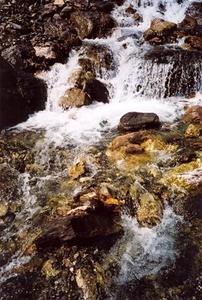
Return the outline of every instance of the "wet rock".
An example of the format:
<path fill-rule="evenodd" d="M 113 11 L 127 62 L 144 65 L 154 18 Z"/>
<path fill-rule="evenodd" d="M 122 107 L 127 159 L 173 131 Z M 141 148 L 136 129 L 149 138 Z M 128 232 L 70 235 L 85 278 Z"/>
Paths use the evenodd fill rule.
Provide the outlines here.
<path fill-rule="evenodd" d="M 4 217 L 7 213 L 8 211 L 8 207 L 5 203 L 1 202 L 0 203 L 0 218 Z"/>
<path fill-rule="evenodd" d="M 202 124 L 202 106 L 198 105 L 194 106 L 193 106 L 189 108 L 188 108 L 184 115 L 183 114 L 182 121 L 185 123 L 191 123 L 198 124 Z"/>
<path fill-rule="evenodd" d="M 182 191 L 190 191 L 190 190 L 193 186 L 193 182 L 188 179 L 191 179 L 192 177 L 191 173 L 192 175 L 198 169 L 202 168 L 202 164 L 201 159 L 197 159 L 190 162 L 180 164 L 164 173 L 163 178 L 162 176 L 161 182 L 165 185 L 175 190 Z M 194 183 L 197 185 L 197 182 Z"/>
<path fill-rule="evenodd" d="M 92 102 L 90 98 L 87 93 L 82 90 L 78 88 L 71 88 L 66 91 L 64 96 L 62 96 L 59 100 L 59 106 L 60 106 L 64 109 L 68 109 L 74 107 L 82 107 L 82 106 L 91 104 Z"/>
<path fill-rule="evenodd" d="M 190 15 L 186 15 L 183 21 L 179 24 L 178 23 L 178 28 L 181 32 L 182 30 L 182 35 L 185 34 L 183 35 L 192 34 L 194 32 L 198 25 L 197 20 L 191 16 Z"/>
<path fill-rule="evenodd" d="M 18 199 L 20 193 L 18 188 L 19 184 L 18 180 L 19 178 L 19 173 L 15 170 L 10 167 L 6 164 L 0 164 L 0 185 L 1 195 L 1 199 L 7 203 L 10 201 L 14 201 Z"/>
<path fill-rule="evenodd" d="M 26 46 L 19 43 L 17 44 L 19 45 L 12 45 L 8 47 L 2 51 L 1 56 L 9 63 L 18 70 L 20 69 L 21 70 L 27 69 L 29 66 L 28 60 L 35 56 L 34 51 L 34 49 L 30 43 L 27 45 Z"/>
<path fill-rule="evenodd" d="M 103 37 L 108 35 L 115 26 L 115 21 L 108 15 L 101 13 L 96 12 L 92 13 L 80 12 L 76 12 L 71 15 L 71 20 L 75 27 L 77 31 L 78 35 L 81 39 L 90 38 L 97 37 L 95 36 Z"/>
<path fill-rule="evenodd" d="M 73 72 L 73 73 L 69 80 L 69 82 L 75 86 L 77 88 L 82 89 L 83 92 L 87 93 L 87 94 L 90 98 L 92 102 L 95 101 L 99 102 L 108 103 L 109 101 L 109 93 L 104 83 L 96 79 L 95 78 L 95 74 L 93 70 L 91 71 L 85 71 L 85 69 L 80 69 Z"/>
<path fill-rule="evenodd" d="M 190 36 L 185 39 L 185 44 L 182 46 L 185 48 L 191 50 L 191 49 L 198 50 L 202 51 L 202 37 L 194 36 Z"/>
<path fill-rule="evenodd" d="M 91 79 L 93 80 L 88 80 L 86 83 L 84 91 L 89 95 L 92 101 L 102 102 L 104 103 L 108 103 L 109 101 L 109 93 L 106 87 L 103 83 L 96 79 Z"/>
<path fill-rule="evenodd" d="M 92 34 L 94 29 L 94 25 L 92 17 L 91 19 L 88 14 L 76 13 L 75 13 L 71 15 L 71 19 L 75 26 L 79 36 L 82 39 L 90 37 Z"/>
<path fill-rule="evenodd" d="M 81 160 L 76 163 L 76 164 L 71 167 L 70 166 L 69 173 L 70 177 L 72 177 L 74 179 L 78 179 L 81 175 L 85 174 L 86 170 L 86 165 L 85 161 L 81 159 Z"/>
<path fill-rule="evenodd" d="M 126 154 L 139 154 L 144 152 L 144 149 L 139 145 L 133 144 L 129 144 L 131 145 L 127 145 L 125 151 Z"/>
<path fill-rule="evenodd" d="M 1 83 L 0 90 L 0 128 L 6 128 L 17 124 L 26 120 L 30 114 L 45 108 L 45 104 L 47 95 L 46 86 L 44 82 L 40 79 L 34 77 L 30 74 L 28 74 L 21 72 L 16 72 L 4 59 L 0 58 L 0 79 Z"/>
<path fill-rule="evenodd" d="M 137 211 L 137 218 L 141 225 L 146 226 L 154 226 L 160 223 L 163 213 L 163 206 L 160 200 L 156 198 L 151 194 L 147 193 L 140 195 L 140 200 L 139 205 Z"/>
<path fill-rule="evenodd" d="M 54 3 L 54 5 L 63 6 L 65 3 L 65 1 L 63 0 L 55 0 Z"/>
<path fill-rule="evenodd" d="M 162 47 L 156 47 L 146 53 L 145 58 L 150 61 L 151 67 L 156 65 L 164 71 L 166 65 L 169 71 L 165 74 L 166 78 L 163 89 L 161 97 L 183 96 L 190 97 L 196 92 L 200 90 L 201 84 L 201 71 L 202 53 L 199 51 L 189 51 L 182 49 L 174 48 L 176 49 L 170 49 Z"/>
<path fill-rule="evenodd" d="M 196 19 L 198 24 L 201 25 L 202 25 L 202 4 L 198 1 L 199 2 L 196 1 L 192 2 L 187 10 L 187 14 L 195 18 Z"/>
<path fill-rule="evenodd" d="M 92 71 L 83 69 L 77 69 L 79 70 L 75 70 L 71 75 L 68 81 L 70 81 L 68 82 L 78 88 L 83 89 L 84 89 L 88 81 L 95 79 L 96 76 L 93 70 Z"/>
<path fill-rule="evenodd" d="M 36 242 L 38 248 L 41 249 L 48 247 L 54 247 L 66 243 L 76 245 L 85 244 L 87 245 L 92 242 L 105 237 L 115 236 L 120 234 L 122 230 L 120 223 L 120 217 L 119 213 L 115 212 L 110 208 L 106 207 L 100 202 L 93 205 L 92 204 L 88 205 L 79 207 L 68 212 L 66 216 L 54 220 L 49 224 L 46 225 L 41 236 Z"/>
<path fill-rule="evenodd" d="M 121 117 L 120 122 L 118 128 L 123 131 L 133 131 L 142 129 L 146 129 L 157 128 L 160 126 L 160 122 L 159 118 L 156 114 L 152 113 L 142 113 L 134 112 L 130 112 Z"/>
<path fill-rule="evenodd" d="M 112 70 L 114 67 L 113 53 L 112 52 L 108 47 L 100 45 L 92 45 L 94 46 L 89 46 L 85 48 L 84 55 L 84 57 L 87 57 L 87 59 L 80 59 L 79 61 L 84 70 L 89 70 L 89 68 L 99 73 L 100 74 L 102 74 L 102 70 L 104 69 L 108 70 Z"/>
<path fill-rule="evenodd" d="M 56 277 L 59 273 L 59 271 L 54 268 L 53 265 L 54 261 L 50 259 L 48 260 L 43 264 L 42 269 L 42 273 L 46 278 L 47 279 L 51 278 L 52 277 Z"/>
<path fill-rule="evenodd" d="M 147 41 L 151 44 L 163 44 L 171 41 L 176 39 L 174 35 L 174 32 L 177 27 L 177 26 L 175 23 L 166 21 L 162 19 L 154 19 L 151 23 L 150 28 L 144 32 L 144 37 L 145 41 Z"/>
<path fill-rule="evenodd" d="M 185 137 L 190 138 L 195 137 L 199 137 L 201 132 L 201 128 L 199 126 L 192 124 L 190 124 L 187 128 L 185 132 Z"/>
<path fill-rule="evenodd" d="M 56 58 L 56 54 L 53 49 L 54 48 L 49 45 L 44 45 L 40 46 L 36 46 L 34 47 L 35 53 L 37 57 L 42 57 L 46 59 L 55 60 Z"/>

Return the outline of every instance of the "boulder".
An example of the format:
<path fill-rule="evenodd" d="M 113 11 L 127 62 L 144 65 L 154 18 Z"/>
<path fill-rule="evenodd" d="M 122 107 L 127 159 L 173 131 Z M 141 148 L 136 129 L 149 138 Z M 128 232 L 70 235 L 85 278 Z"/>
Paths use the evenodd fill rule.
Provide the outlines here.
<path fill-rule="evenodd" d="M 65 243 L 72 245 L 79 245 L 83 244 L 87 245 L 94 241 L 108 237 L 112 236 L 116 236 L 122 233 L 122 228 L 120 224 L 120 213 L 114 212 L 112 208 L 105 206 L 102 202 L 98 202 L 93 205 L 92 203 L 88 205 L 79 207 L 68 212 L 66 216 L 56 219 L 46 225 L 40 237 L 36 240 L 36 244 L 39 249 L 42 249 L 48 247 L 54 247 L 59 246 Z"/>
<path fill-rule="evenodd" d="M 92 101 L 102 102 L 104 103 L 108 103 L 109 101 L 109 94 L 108 90 L 105 85 L 105 84 L 96 79 L 92 79 L 88 81 L 87 80 L 84 91 L 89 95 Z"/>
<path fill-rule="evenodd" d="M 89 80 L 95 79 L 96 76 L 94 72 L 89 70 L 82 69 L 78 69 L 74 71 L 73 72 L 68 80 L 70 84 L 71 84 L 78 88 L 84 89 L 84 88 Z"/>
<path fill-rule="evenodd" d="M 166 21 L 165 20 L 156 18 L 152 21 L 149 29 L 144 32 L 144 37 L 145 41 L 147 41 L 151 44 L 163 44 L 169 42 L 173 41 L 171 40 L 176 40 L 176 38 L 174 34 L 175 29 L 176 31 L 177 26 L 175 23 Z"/>
<path fill-rule="evenodd" d="M 123 131 L 134 131 L 143 129 L 147 129 L 158 128 L 160 125 L 160 121 L 158 116 L 154 113 L 144 113 L 134 112 L 130 112 L 121 117 L 120 122 L 118 128 Z"/>
<path fill-rule="evenodd" d="M 43 80 L 34 77 L 33 75 L 19 71 L 18 72 L 8 63 L 2 58 L 0 58 L 0 83 L 1 81 L 0 90 L 0 128 L 7 128 L 15 125 L 26 120 L 30 114 L 44 109 L 47 96 L 46 86 Z"/>
<path fill-rule="evenodd" d="M 96 101 L 106 103 L 110 102 L 109 101 L 109 93 L 107 88 L 104 83 L 96 79 L 95 78 L 96 74 L 92 71 L 88 71 L 84 69 L 81 69 L 74 71 L 69 79 L 70 84 L 74 84 L 75 88 L 81 89 L 84 92 L 90 97 L 91 101 Z"/>
<path fill-rule="evenodd" d="M 92 102 L 90 98 L 87 94 L 87 93 L 82 90 L 83 89 L 75 88 L 71 88 L 66 91 L 64 96 L 62 96 L 59 100 L 59 106 L 60 106 L 64 109 L 68 109 L 72 107 L 82 107 L 82 106 L 91 104 Z"/>

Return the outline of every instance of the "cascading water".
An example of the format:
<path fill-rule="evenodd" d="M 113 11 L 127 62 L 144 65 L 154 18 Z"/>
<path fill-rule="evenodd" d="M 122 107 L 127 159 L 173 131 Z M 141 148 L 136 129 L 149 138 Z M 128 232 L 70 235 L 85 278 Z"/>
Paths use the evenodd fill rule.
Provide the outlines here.
<path fill-rule="evenodd" d="M 93 105 L 76 109 L 74 108 L 64 113 L 58 105 L 59 98 L 64 94 L 65 90 L 72 85 L 67 81 L 71 76 L 72 72 L 79 68 L 78 59 L 82 54 L 82 50 L 72 52 L 66 65 L 57 64 L 53 66 L 52 70 L 42 75 L 48 86 L 48 100 L 45 111 L 40 112 L 33 116 L 25 123 L 18 127 L 24 129 L 33 128 L 42 128 L 46 129 L 48 140 L 61 145 L 73 138 L 76 142 L 96 141 L 102 136 L 103 124 L 106 130 L 115 127 L 118 121 L 123 114 L 129 111 L 155 112 L 159 115 L 162 121 L 172 122 L 181 114 L 185 105 L 189 105 L 189 101 L 177 97 L 167 100 L 162 99 L 166 96 L 172 96 L 172 92 L 170 86 L 171 75 L 177 63 L 170 56 L 167 63 L 156 63 L 156 60 L 148 59 L 145 60 L 145 54 L 152 49 L 142 44 L 142 33 L 149 25 L 151 20 L 155 17 L 159 17 L 177 22 L 180 22 L 183 18 L 190 1 L 185 1 L 181 5 L 177 1 L 172 0 L 168 1 L 140 1 L 139 5 L 134 1 L 126 1 L 123 6 L 114 11 L 114 16 L 119 23 L 119 27 L 115 31 L 112 36 L 106 39 L 85 40 L 85 45 L 104 45 L 112 50 L 115 63 L 115 72 L 105 70 L 101 78 L 97 77 L 106 84 L 110 93 L 110 104 L 94 103 Z M 143 17 L 143 22 L 136 26 L 131 26 L 130 17 L 124 15 L 124 10 L 128 5 L 132 5 L 140 12 Z M 201 72 L 201 64 L 196 62 L 191 62 L 192 74 L 198 91 L 200 90 Z M 178 93 L 180 97 L 180 86 L 186 85 L 182 79 L 186 77 L 188 66 L 185 70 L 179 67 L 180 76 L 182 83 L 178 85 Z M 192 104 L 200 102 L 200 95 L 197 94 Z M 164 8 L 163 13 L 158 10 L 160 3 Z M 173 77 L 171 81 L 177 81 Z M 175 60 L 179 61 L 179 57 Z"/>
<path fill-rule="evenodd" d="M 173 122 L 182 114 L 185 106 L 201 103 L 201 63 L 191 62 L 191 65 L 195 79 L 195 88 L 198 92 L 190 105 L 190 100 L 173 96 L 170 88 L 169 81 L 173 80 L 171 76 L 175 63 L 171 56 L 166 64 L 150 59 L 146 59 L 145 55 L 151 51 L 151 47 L 143 43 L 142 33 L 149 27 L 151 20 L 157 17 L 178 23 L 183 20 L 186 10 L 192 1 L 162 0 L 151 1 L 147 0 L 131 1 L 127 0 L 123 5 L 115 10 L 113 14 L 119 25 L 111 37 L 105 39 L 85 40 L 83 48 L 78 51 L 73 50 L 66 65 L 58 64 L 54 65 L 51 70 L 39 76 L 44 78 L 48 87 L 48 98 L 46 109 L 30 117 L 28 121 L 18 126 L 19 130 L 40 129 L 45 129 L 45 140 L 42 145 L 36 145 L 36 150 L 39 155 L 37 159 L 48 168 L 49 161 L 48 154 L 50 145 L 64 147 L 72 143 L 78 147 L 95 143 L 100 140 L 105 133 L 116 126 L 121 116 L 129 111 L 150 112 L 156 112 L 162 121 Z M 174 214 L 170 207 L 166 207 L 161 224 L 151 229 L 147 228 L 141 228 L 136 220 L 127 215 L 122 216 L 125 234 L 118 245 L 113 248 L 115 256 L 119 250 L 120 243 L 125 243 L 124 252 L 120 260 L 121 267 L 120 274 L 117 280 L 119 285 L 135 278 L 140 278 L 146 275 L 156 273 L 164 266 L 173 262 L 177 254 L 175 248 L 176 224 L 183 220 Z M 113 52 L 114 70 L 106 70 L 96 75 L 98 79 L 107 85 L 110 95 L 110 100 L 109 104 L 95 103 L 89 106 L 78 108 L 73 108 L 68 111 L 63 111 L 58 104 L 58 100 L 71 85 L 69 79 L 73 71 L 80 69 L 78 59 L 83 56 L 85 46 L 92 45 L 105 45 Z M 35 197 L 32 193 L 29 183 L 29 176 L 26 172 L 22 177 L 24 184 L 25 211 L 30 220 L 34 212 L 35 206 Z M 124 11 L 131 4 L 143 18 L 143 22 L 136 26 L 132 20 Z M 9 271 L 14 264 L 21 264 L 24 260 L 15 256 L 8 267 L 0 270 L 1 274 Z M 186 75 L 187 69 L 180 69 L 181 79 L 178 92 L 180 97 L 180 87 L 184 84 L 183 79 Z M 57 173 L 50 174 L 56 178 L 62 174 Z M 38 187 L 43 187 L 43 180 L 40 180 Z M 166 99 L 165 96 L 172 96 Z"/>

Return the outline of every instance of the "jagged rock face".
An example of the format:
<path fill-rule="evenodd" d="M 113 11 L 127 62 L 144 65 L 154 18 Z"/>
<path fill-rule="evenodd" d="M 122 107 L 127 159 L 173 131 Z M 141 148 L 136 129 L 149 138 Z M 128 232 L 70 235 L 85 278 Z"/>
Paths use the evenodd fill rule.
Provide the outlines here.
<path fill-rule="evenodd" d="M 17 72 L 2 58 L 0 58 L 0 83 L 1 81 L 0 90 L 0 128 L 6 128 L 17 124 L 26 120 L 30 114 L 32 114 L 37 111 L 44 109 L 47 95 L 46 86 L 44 82 L 40 79 L 36 78 L 32 75 L 21 72 Z"/>

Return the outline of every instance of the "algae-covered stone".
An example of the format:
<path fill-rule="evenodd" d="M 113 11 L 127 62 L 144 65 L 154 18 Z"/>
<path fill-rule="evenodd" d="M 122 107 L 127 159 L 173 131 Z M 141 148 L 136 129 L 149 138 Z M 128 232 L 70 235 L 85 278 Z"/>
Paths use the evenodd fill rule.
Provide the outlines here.
<path fill-rule="evenodd" d="M 54 263 L 55 262 L 51 259 L 50 259 L 48 260 L 47 260 L 44 264 L 42 268 L 42 273 L 46 278 L 47 279 L 51 278 L 52 277 L 56 277 L 59 273 L 59 271 L 55 269 L 53 265 Z"/>
<path fill-rule="evenodd" d="M 0 217 L 4 217 L 7 213 L 8 211 L 8 207 L 5 203 L 1 202 L 0 203 Z"/>
<path fill-rule="evenodd" d="M 86 164 L 84 160 L 81 160 L 74 165 L 69 168 L 69 173 L 70 177 L 74 178 L 72 179 L 76 179 L 78 178 L 82 175 L 85 174 L 86 170 Z"/>
<path fill-rule="evenodd" d="M 171 188 L 173 188 L 179 190 L 188 190 L 193 187 L 189 182 L 190 181 L 187 180 L 188 176 L 183 176 L 187 174 L 187 175 L 196 170 L 202 167 L 202 162 L 200 158 L 197 159 L 197 160 L 186 163 L 181 164 L 166 172 L 164 174 L 160 182 Z"/>
<path fill-rule="evenodd" d="M 195 137 L 199 137 L 200 135 L 201 130 L 200 127 L 194 124 L 190 124 L 186 130 L 185 135 L 185 137 L 190 138 Z"/>
<path fill-rule="evenodd" d="M 141 225 L 146 226 L 154 226 L 160 223 L 163 213 L 163 206 L 161 202 L 158 198 L 155 198 L 152 194 L 148 193 L 145 193 L 140 196 L 140 201 L 139 206 L 137 210 L 137 218 Z"/>

